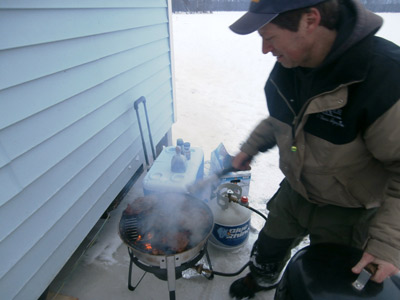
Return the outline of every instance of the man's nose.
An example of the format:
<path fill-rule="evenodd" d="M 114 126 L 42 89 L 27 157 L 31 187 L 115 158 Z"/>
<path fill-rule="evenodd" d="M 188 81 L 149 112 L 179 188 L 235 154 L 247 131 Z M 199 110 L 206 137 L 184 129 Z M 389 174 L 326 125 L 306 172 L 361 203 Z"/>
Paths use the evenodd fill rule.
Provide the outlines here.
<path fill-rule="evenodd" d="M 269 54 L 267 53 L 272 52 L 273 48 L 270 42 L 263 40 L 262 47 L 262 53 L 265 54 Z"/>

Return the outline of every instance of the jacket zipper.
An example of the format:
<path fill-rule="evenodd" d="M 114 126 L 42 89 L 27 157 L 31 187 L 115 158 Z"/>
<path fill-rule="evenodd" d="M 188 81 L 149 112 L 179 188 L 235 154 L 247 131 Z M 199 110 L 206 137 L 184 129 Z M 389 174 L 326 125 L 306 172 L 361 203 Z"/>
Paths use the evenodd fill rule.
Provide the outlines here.
<path fill-rule="evenodd" d="M 294 145 L 295 131 L 298 125 L 298 120 L 299 118 L 295 111 L 288 100 L 283 94 L 273 79 L 271 79 L 272 84 L 274 85 L 278 93 L 282 98 L 286 104 L 293 115 L 292 128 L 292 144 L 291 149 L 294 153 L 297 149 L 298 148 Z"/>
<path fill-rule="evenodd" d="M 327 91 L 320 94 L 314 96 L 307 100 L 301 108 L 299 114 L 296 114 L 296 113 L 290 104 L 290 103 L 280 90 L 278 86 L 274 81 L 275 80 L 271 79 L 270 80 L 275 87 L 278 93 L 282 98 L 286 104 L 293 115 L 292 128 L 292 142 L 291 151 L 293 152 L 297 151 L 297 147 L 295 145 L 295 136 L 296 130 L 304 116 L 304 114 L 308 106 L 312 101 L 314 99 L 323 95 L 331 93 L 339 89 L 361 81 L 361 80 L 350 82 L 346 84 L 340 85 L 336 88 L 330 91 Z"/>

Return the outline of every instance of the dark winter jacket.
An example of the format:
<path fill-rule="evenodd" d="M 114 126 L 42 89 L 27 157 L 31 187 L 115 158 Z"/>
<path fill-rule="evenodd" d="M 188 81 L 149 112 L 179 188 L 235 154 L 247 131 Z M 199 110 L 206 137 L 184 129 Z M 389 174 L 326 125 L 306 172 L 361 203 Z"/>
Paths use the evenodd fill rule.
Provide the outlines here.
<path fill-rule="evenodd" d="M 380 17 L 368 11 L 357 0 L 348 0 L 342 12 L 354 17 L 342 23 L 338 31 L 337 39 L 330 53 L 320 67 L 308 70 L 300 68 L 286 69 L 277 62 L 266 84 L 265 90 L 270 117 L 260 123 L 251 134 L 241 150 L 252 156 L 259 152 L 263 152 L 277 145 L 279 149 L 280 159 L 280 168 L 293 188 L 311 202 L 322 205 L 329 204 L 345 207 L 380 207 L 370 227 L 370 238 L 367 245 L 366 251 L 377 257 L 390 262 L 400 268 L 400 54 L 400 48 L 387 40 L 373 36 L 383 23 Z"/>

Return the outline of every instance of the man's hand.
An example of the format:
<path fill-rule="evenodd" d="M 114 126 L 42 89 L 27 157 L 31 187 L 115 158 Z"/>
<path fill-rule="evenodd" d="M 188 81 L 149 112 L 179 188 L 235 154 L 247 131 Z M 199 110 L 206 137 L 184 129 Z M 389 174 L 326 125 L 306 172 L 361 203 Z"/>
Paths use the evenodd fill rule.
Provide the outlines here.
<path fill-rule="evenodd" d="M 352 272 L 356 274 L 359 274 L 365 266 L 366 266 L 370 263 L 377 265 L 377 270 L 373 276 L 370 279 L 376 282 L 379 283 L 383 282 L 386 278 L 391 276 L 394 275 L 399 272 L 399 269 L 392 264 L 383 260 L 379 259 L 372 255 L 366 252 L 365 251 L 362 257 L 358 263 L 352 268 Z"/>
<path fill-rule="evenodd" d="M 249 170 L 251 169 L 250 164 L 252 157 L 247 154 L 243 152 L 239 152 L 233 159 L 232 161 L 232 165 L 235 169 L 244 171 L 245 170 Z"/>

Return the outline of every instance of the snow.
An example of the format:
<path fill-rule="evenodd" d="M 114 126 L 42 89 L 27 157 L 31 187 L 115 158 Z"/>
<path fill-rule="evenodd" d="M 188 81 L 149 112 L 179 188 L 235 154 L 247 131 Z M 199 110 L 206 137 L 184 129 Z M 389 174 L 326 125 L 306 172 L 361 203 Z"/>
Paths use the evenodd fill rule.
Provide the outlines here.
<path fill-rule="evenodd" d="M 206 172 L 211 153 L 219 144 L 223 143 L 231 155 L 237 154 L 241 144 L 258 122 L 268 115 L 263 88 L 269 73 L 276 60 L 270 55 L 263 55 L 261 51 L 261 40 L 257 33 L 244 36 L 237 35 L 230 31 L 228 26 L 241 16 L 244 12 L 216 12 L 211 14 L 174 14 L 172 19 L 176 94 L 175 103 L 177 121 L 172 128 L 173 143 L 178 138 L 191 142 L 192 146 L 201 147 L 205 154 Z M 283 176 L 278 167 L 278 152 L 276 148 L 256 156 L 252 164 L 249 198 L 251 206 L 266 214 L 265 204 L 276 191 Z M 122 243 L 116 232 L 121 211 L 126 207 L 122 205 L 112 212 L 107 225 L 103 228 L 95 244 L 85 252 L 84 263 L 107 269 L 114 265 L 120 267 L 115 256 Z M 227 272 L 235 271 L 248 260 L 251 247 L 265 221 L 254 213 L 252 219 L 252 229 L 249 240 L 245 247 L 233 252 L 236 260 L 232 266 L 232 255 L 219 255 L 212 251 L 210 255 L 218 269 Z M 400 45 L 400 36 L 397 32 L 400 24 L 399 14 L 393 13 L 380 14 L 384 19 L 384 26 L 377 34 Z M 133 199 L 140 192 L 131 190 L 127 197 Z M 123 252 L 123 264 L 127 265 L 128 259 L 127 254 Z M 225 283 L 229 286 L 231 278 Z"/>

